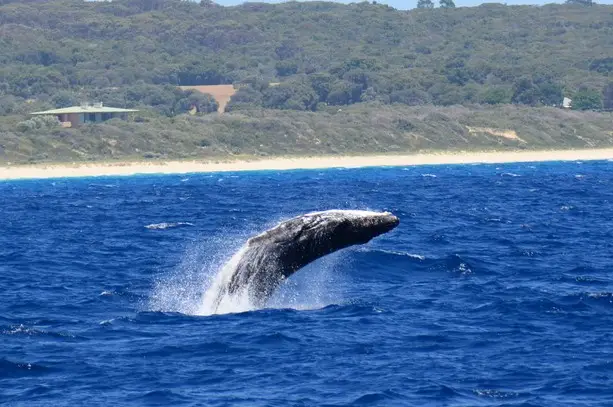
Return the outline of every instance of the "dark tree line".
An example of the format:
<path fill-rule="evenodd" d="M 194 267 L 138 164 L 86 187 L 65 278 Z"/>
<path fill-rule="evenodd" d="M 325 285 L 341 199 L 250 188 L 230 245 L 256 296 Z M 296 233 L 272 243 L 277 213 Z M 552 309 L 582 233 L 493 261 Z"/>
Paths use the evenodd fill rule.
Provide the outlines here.
<path fill-rule="evenodd" d="M 201 96 L 175 90 L 178 85 L 234 84 L 241 88 L 228 106 L 229 111 L 256 106 L 268 108 L 314 111 L 365 102 L 414 105 L 491 104 L 511 103 L 534 106 L 557 106 L 568 96 L 576 109 L 610 109 L 613 54 L 610 45 L 613 7 L 593 4 L 588 9 L 569 5 L 507 7 L 495 4 L 456 9 L 453 0 L 439 0 L 440 9 L 399 11 L 385 5 L 364 3 L 345 5 L 325 2 L 272 4 L 249 3 L 236 7 L 221 7 L 210 1 L 152 0 L 116 0 L 112 2 L 84 2 L 80 0 L 1 1 L 0 10 L 0 113 L 19 111 L 27 99 L 57 106 L 97 97 L 111 106 L 149 106 L 165 116 L 195 110 L 204 112 L 213 110 L 214 102 L 192 100 Z M 435 8 L 431 0 L 419 0 L 418 8 Z M 585 49 L 585 37 L 590 39 L 590 49 Z"/>

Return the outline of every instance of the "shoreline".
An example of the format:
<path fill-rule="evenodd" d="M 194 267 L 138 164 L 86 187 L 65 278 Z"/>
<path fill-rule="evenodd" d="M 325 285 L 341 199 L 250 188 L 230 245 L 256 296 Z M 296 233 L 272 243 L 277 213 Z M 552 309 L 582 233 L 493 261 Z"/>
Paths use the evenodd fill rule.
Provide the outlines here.
<path fill-rule="evenodd" d="M 92 177 L 107 176 L 123 176 L 155 174 L 174 174 L 279 170 L 346 168 L 409 166 L 430 165 L 489 164 L 558 161 L 581 161 L 613 159 L 613 148 L 595 149 L 492 152 L 423 153 L 399 155 L 330 156 L 294 157 L 283 157 L 264 159 L 215 161 L 180 161 L 176 160 L 162 161 L 104 162 L 61 164 L 44 164 L 0 166 L 0 180 L 13 180 Z"/>

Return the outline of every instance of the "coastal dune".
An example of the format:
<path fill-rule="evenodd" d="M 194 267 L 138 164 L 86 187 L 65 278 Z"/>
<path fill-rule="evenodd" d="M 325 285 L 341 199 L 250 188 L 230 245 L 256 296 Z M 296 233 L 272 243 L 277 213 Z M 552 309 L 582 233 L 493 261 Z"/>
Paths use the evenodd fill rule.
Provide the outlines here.
<path fill-rule="evenodd" d="M 21 165 L 8 165 L 0 167 L 0 180 L 37 179 L 108 176 L 126 176 L 140 174 L 171 174 L 275 170 L 375 167 L 390 166 L 440 165 L 490 163 L 510 163 L 556 161 L 580 161 L 613 159 L 613 148 L 599 149 L 501 152 L 491 152 L 425 153 L 401 155 L 341 156 L 285 157 L 264 159 L 211 161 L 165 161 L 121 162 L 72 163 Z"/>

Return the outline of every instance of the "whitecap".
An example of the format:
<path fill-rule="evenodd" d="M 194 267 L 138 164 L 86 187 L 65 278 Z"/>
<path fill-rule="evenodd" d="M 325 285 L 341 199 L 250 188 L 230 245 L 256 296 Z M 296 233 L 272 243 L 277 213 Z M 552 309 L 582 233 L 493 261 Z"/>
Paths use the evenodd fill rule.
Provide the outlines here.
<path fill-rule="evenodd" d="M 12 327 L 12 329 L 3 331 L 4 334 L 12 335 L 17 334 L 25 334 L 30 335 L 38 333 L 37 331 L 27 327 L 22 324 L 18 325 L 20 326 Z"/>
<path fill-rule="evenodd" d="M 187 226 L 194 226 L 194 224 L 189 222 L 161 222 L 163 223 L 152 224 L 146 225 L 145 228 L 152 230 L 162 230 L 170 228 L 180 227 Z"/>
<path fill-rule="evenodd" d="M 407 257 L 415 259 L 422 261 L 426 259 L 426 256 L 418 254 L 415 254 L 401 251 L 387 250 L 381 249 L 377 251 L 384 253 Z M 368 250 L 363 250 L 366 251 Z"/>
<path fill-rule="evenodd" d="M 435 174 L 431 174 L 427 173 L 428 174 L 421 174 L 422 177 L 436 178 L 437 176 Z"/>
<path fill-rule="evenodd" d="M 476 395 L 484 397 L 497 398 L 505 398 L 514 397 L 518 396 L 518 393 L 514 392 L 508 392 L 492 389 L 476 389 L 472 391 L 476 394 Z"/>
<path fill-rule="evenodd" d="M 588 297 L 593 298 L 600 298 L 613 297 L 613 293 L 607 292 L 596 292 L 592 293 L 587 293 Z"/>

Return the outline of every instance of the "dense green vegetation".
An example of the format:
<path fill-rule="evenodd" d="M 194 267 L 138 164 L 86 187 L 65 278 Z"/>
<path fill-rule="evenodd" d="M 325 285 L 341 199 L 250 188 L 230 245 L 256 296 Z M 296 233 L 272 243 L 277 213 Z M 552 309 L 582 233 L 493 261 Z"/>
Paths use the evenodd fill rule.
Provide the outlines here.
<path fill-rule="evenodd" d="M 57 104 L 53 97 L 60 91 L 73 93 L 73 99 L 86 96 L 108 99 L 108 104 L 160 106 L 169 97 L 164 85 L 199 85 L 229 83 L 248 83 L 232 110 L 247 104 L 294 110 L 317 110 L 321 103 L 343 105 L 375 100 L 386 103 L 450 105 L 464 103 L 560 105 L 563 95 L 572 97 L 578 92 L 591 92 L 602 100 L 602 91 L 613 79 L 613 6 L 597 5 L 507 6 L 492 4 L 469 8 L 444 8 L 398 11 L 384 5 L 364 3 L 346 5 L 322 2 L 273 4 L 251 3 L 236 7 L 221 7 L 209 2 L 196 3 L 177 0 L 116 0 L 112 2 L 86 2 L 76 0 L 10 2 L 0 6 L 0 88 L 4 106 L 14 98 L 34 98 Z M 133 87 L 140 87 L 132 98 L 114 94 L 131 92 Z M 279 87 L 268 88 L 268 82 L 283 82 Z M 165 114 L 175 111 L 167 105 L 160 109 Z"/>
<path fill-rule="evenodd" d="M 188 138 L 185 150 L 178 147 L 175 156 L 191 156 L 214 150 L 220 154 L 233 150 L 214 136 L 210 146 L 189 152 L 195 139 L 182 133 L 209 134 L 204 125 L 235 135 L 240 127 L 244 139 L 253 139 L 249 128 L 275 123 L 269 134 L 295 127 L 293 123 L 278 124 L 278 120 L 307 120 L 301 129 L 309 134 L 331 125 L 337 138 L 343 136 L 331 112 L 351 110 L 353 119 L 367 127 L 372 142 L 388 123 L 369 128 L 356 113 L 367 114 L 369 108 L 397 113 L 413 105 L 437 113 L 442 106 L 471 105 L 474 111 L 529 112 L 519 107 L 484 108 L 488 105 L 560 106 L 564 97 L 573 98 L 573 110 L 613 110 L 613 5 L 555 4 L 539 7 L 490 4 L 469 8 L 455 8 L 452 0 L 438 1 L 439 7 L 400 11 L 373 1 L 346 5 L 322 2 L 272 4 L 250 3 L 235 7 L 222 7 L 206 0 L 199 3 L 176 0 L 115 0 L 111 2 L 85 2 L 81 0 L 0 0 L 0 159 L 5 161 L 37 159 L 90 159 L 94 152 L 68 153 L 85 149 L 66 147 L 63 143 L 95 146 L 87 137 L 105 137 L 104 132 L 148 137 L 161 143 L 160 133 L 170 134 L 167 144 Z M 78 130 L 53 129 L 53 123 L 27 118 L 27 112 L 71 105 L 82 101 L 103 101 L 107 106 L 143 108 L 135 123 L 115 123 Z M 240 87 L 221 117 L 205 116 L 218 107 L 210 96 L 178 90 L 177 85 L 231 84 Z M 147 147 L 136 150 L 116 149 L 119 155 L 173 155 L 142 140 Z M 406 141 L 394 144 L 406 148 L 434 148 L 429 144 Z M 272 153 L 255 145 L 239 149 L 241 153 Z M 433 130 L 413 120 L 410 133 Z M 358 148 L 361 152 L 384 148 L 383 143 Z M 196 107 L 197 117 L 182 116 Z M 352 123 L 347 123 L 346 138 L 352 133 Z M 441 138 L 439 148 L 451 146 Z M 266 145 L 271 140 L 251 140 Z M 608 117 L 588 114 L 584 118 Z M 101 157 L 116 156 L 100 151 Z M 54 136 L 43 140 L 43 133 Z M 283 113 L 277 110 L 304 111 Z"/>
<path fill-rule="evenodd" d="M 480 151 L 487 150 L 596 148 L 613 146 L 613 114 L 607 113 L 570 111 L 557 108 L 504 105 L 494 106 L 419 106 L 368 104 L 357 104 L 342 109 L 330 108 L 321 112 L 303 112 L 287 110 L 256 109 L 221 115 L 213 114 L 201 116 L 182 115 L 173 117 L 154 115 L 130 122 L 114 119 L 103 124 L 88 125 L 75 129 L 65 129 L 45 123 L 42 118 L 36 128 L 27 132 L 4 132 L 0 146 L 0 163 L 20 163 L 50 161 L 62 162 L 98 160 L 181 159 L 199 158 L 218 159 L 291 155 L 399 153 L 423 151 Z M 15 127 L 16 122 L 5 125 Z"/>

